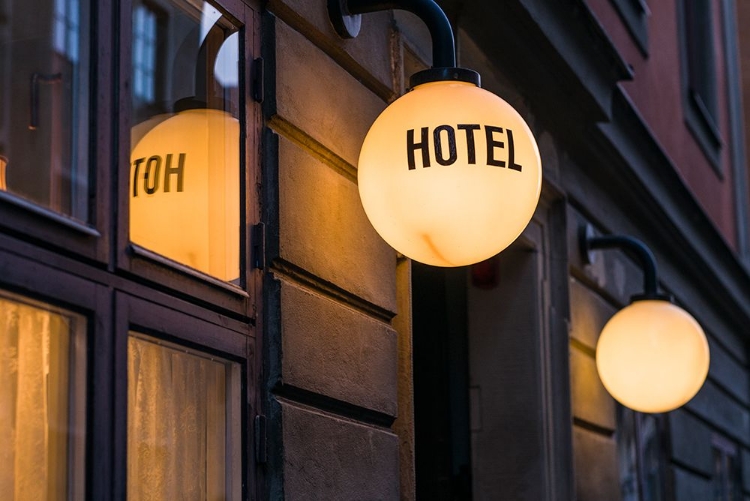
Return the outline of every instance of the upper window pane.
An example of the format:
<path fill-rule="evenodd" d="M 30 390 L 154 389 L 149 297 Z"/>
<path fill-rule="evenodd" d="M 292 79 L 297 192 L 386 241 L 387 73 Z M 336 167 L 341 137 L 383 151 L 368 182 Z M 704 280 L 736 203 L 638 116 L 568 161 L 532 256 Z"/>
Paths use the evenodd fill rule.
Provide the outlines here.
<path fill-rule="evenodd" d="M 40 205 L 83 221 L 88 219 L 89 188 L 88 163 L 89 87 L 89 0 L 40 0 L 31 2 L 16 0 L 4 3 L 2 15 L 7 18 L 0 25 L 0 189 L 22 197 Z"/>
<path fill-rule="evenodd" d="M 192 0 L 136 1 L 133 6 L 132 61 L 132 85 L 133 121 L 131 130 L 130 239 L 135 243 L 195 269 L 227 281 L 237 282 L 239 275 L 240 229 L 240 162 L 238 29 L 209 3 Z"/>
<path fill-rule="evenodd" d="M 85 320 L 81 316 L 43 304 L 0 292 L 0 465 L 0 489 L 3 499 L 30 500 L 71 500 L 84 499 L 85 372 Z"/>

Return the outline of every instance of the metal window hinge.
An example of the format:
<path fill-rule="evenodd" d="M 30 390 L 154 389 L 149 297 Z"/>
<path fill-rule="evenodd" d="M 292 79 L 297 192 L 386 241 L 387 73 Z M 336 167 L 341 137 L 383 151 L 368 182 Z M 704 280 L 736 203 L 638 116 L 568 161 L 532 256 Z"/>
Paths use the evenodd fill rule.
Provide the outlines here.
<path fill-rule="evenodd" d="M 251 253 L 252 267 L 255 269 L 265 269 L 265 227 L 264 223 L 259 223 L 252 226 L 251 241 Z"/>
<path fill-rule="evenodd" d="M 263 415 L 256 415 L 254 422 L 254 432 L 255 458 L 257 463 L 262 464 L 267 462 L 267 436 L 266 417 Z"/>
<path fill-rule="evenodd" d="M 264 61 L 261 56 L 253 61 L 251 72 L 252 84 L 252 97 L 256 102 L 261 103 L 264 98 Z"/>

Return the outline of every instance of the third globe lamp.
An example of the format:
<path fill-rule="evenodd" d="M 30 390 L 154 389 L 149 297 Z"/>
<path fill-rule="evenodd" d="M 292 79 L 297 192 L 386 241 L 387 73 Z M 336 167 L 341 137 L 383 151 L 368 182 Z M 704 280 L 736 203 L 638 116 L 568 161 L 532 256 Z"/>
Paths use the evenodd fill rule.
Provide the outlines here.
<path fill-rule="evenodd" d="M 607 323 L 600 334 L 596 349 L 596 367 L 602 383 L 613 398 L 625 406 L 640 412 L 654 413 L 667 412 L 682 406 L 695 396 L 702 386 L 708 374 L 710 358 L 707 339 L 698 322 L 687 311 L 672 303 L 672 297 L 658 292 L 656 262 L 652 252 L 639 240 L 626 236 L 593 236 L 593 229 L 589 225 L 581 230 L 581 245 L 585 262 L 593 262 L 590 252 L 598 249 L 619 248 L 632 254 L 642 266 L 644 274 L 644 293 L 631 297 L 631 304 L 616 313 Z"/>

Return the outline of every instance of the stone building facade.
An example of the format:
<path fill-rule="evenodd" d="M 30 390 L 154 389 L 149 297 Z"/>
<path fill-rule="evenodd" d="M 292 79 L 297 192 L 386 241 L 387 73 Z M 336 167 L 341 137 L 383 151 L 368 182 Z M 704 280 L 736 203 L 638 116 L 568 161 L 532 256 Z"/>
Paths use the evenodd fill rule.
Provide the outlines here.
<path fill-rule="evenodd" d="M 390 499 L 400 471 L 399 499 L 727 499 L 749 490 L 747 332 L 747 171 L 744 153 L 740 60 L 745 48 L 736 31 L 743 12 L 730 2 L 710 2 L 713 80 L 715 128 L 721 147 L 712 147 L 706 137 L 705 116 L 696 114 L 689 65 L 708 64 L 690 53 L 693 39 L 702 36 L 690 23 L 691 7 L 678 2 L 656 5 L 634 2 L 446 2 L 440 2 L 456 30 L 459 65 L 480 71 L 484 86 L 510 102 L 528 121 L 539 143 L 544 171 L 543 197 L 534 219 L 517 243 L 489 263 L 498 280 L 489 290 L 477 282 L 476 269 L 445 270 L 410 264 L 381 247 L 357 248 L 374 237 L 364 217 L 346 225 L 354 241 L 337 250 L 336 270 L 350 261 L 339 254 L 357 253 L 357 271 L 347 275 L 364 281 L 372 274 L 389 281 L 390 299 L 377 319 L 393 341 L 378 341 L 383 351 L 355 362 L 347 352 L 361 346 L 337 328 L 306 321 L 341 341 L 319 341 L 333 356 L 320 354 L 308 380 L 300 379 L 285 316 L 297 317 L 300 299 L 284 304 L 287 271 L 282 271 L 279 339 L 282 361 L 272 376 L 270 400 L 282 410 L 276 440 L 280 468 L 268 478 L 270 485 L 303 500 L 320 490 L 322 499 Z M 265 109 L 273 144 L 279 144 L 279 258 L 284 259 L 284 157 L 294 165 L 312 164 L 354 190 L 357 151 L 369 124 L 383 107 L 402 93 L 409 75 L 430 64 L 430 37 L 417 17 L 399 11 L 364 16 L 361 34 L 354 40 L 340 40 L 327 19 L 325 5 L 270 2 L 268 22 L 275 28 L 276 102 Z M 592 224 L 598 233 L 628 234 L 644 241 L 657 254 L 662 289 L 697 318 L 708 335 L 712 358 L 709 378 L 700 393 L 685 407 L 664 415 L 640 415 L 618 405 L 601 386 L 593 360 L 597 338 L 607 320 L 639 291 L 643 272 L 624 253 L 599 254 L 593 264 L 583 264 L 577 235 L 584 224 Z M 353 368 L 358 375 L 379 373 L 390 394 L 390 407 L 371 401 L 388 391 L 360 382 L 367 399 L 343 392 L 353 376 L 337 375 L 337 386 L 316 381 Z M 335 295 L 316 282 L 309 294 L 335 299 L 339 309 L 362 311 L 361 284 L 345 284 L 342 279 L 329 281 L 357 297 Z M 326 214 L 362 214 L 355 196 L 331 209 L 331 199 L 307 190 L 304 197 Z M 318 249 L 340 242 L 338 220 L 299 239 Z M 282 416 L 302 403 L 321 415 L 319 424 Z M 291 226 L 318 228 L 317 220 L 301 223 L 317 211 L 314 205 L 286 219 Z M 316 159 L 283 155 L 287 141 Z M 357 437 L 366 432 L 381 437 L 362 450 Z M 287 399 L 286 384 L 313 392 Z M 330 430 L 347 426 L 359 431 L 338 435 L 339 447 Z M 323 278 L 327 272 L 311 263 L 301 267 Z M 324 395 L 346 403 L 335 408 Z M 362 460 L 380 458 L 365 469 Z M 331 312 L 332 323 L 344 324 Z"/>

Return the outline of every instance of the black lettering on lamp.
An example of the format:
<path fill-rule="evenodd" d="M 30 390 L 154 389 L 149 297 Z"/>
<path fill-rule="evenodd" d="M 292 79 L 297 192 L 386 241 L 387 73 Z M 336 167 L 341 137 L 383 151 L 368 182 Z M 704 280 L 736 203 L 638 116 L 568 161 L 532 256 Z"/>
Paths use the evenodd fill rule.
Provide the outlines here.
<path fill-rule="evenodd" d="M 170 177 L 173 173 L 177 175 L 177 192 L 183 192 L 184 168 L 186 153 L 180 153 L 177 167 L 171 167 L 172 158 L 173 154 L 167 154 L 165 165 L 164 188 L 164 192 L 170 192 Z"/>
<path fill-rule="evenodd" d="M 506 167 L 506 162 L 502 160 L 497 160 L 494 155 L 494 148 L 504 148 L 504 143 L 500 141 L 496 141 L 493 136 L 494 133 L 502 133 L 504 128 L 489 125 L 485 125 L 487 148 L 487 165 L 497 166 L 502 167 Z"/>
<path fill-rule="evenodd" d="M 409 170 L 413 170 L 416 168 L 415 157 L 415 150 L 420 149 L 422 152 L 422 159 L 423 167 L 430 167 L 430 163 L 428 145 L 428 127 L 421 127 L 421 142 L 417 143 L 414 142 L 414 129 L 407 130 L 407 148 L 408 166 Z"/>
<path fill-rule="evenodd" d="M 508 168 L 519 171 L 522 171 L 522 166 L 518 164 L 515 164 L 514 157 L 514 146 L 513 135 L 512 130 L 506 128 L 506 132 L 508 139 Z"/>
<path fill-rule="evenodd" d="M 140 166 L 146 159 L 145 158 L 139 158 L 134 161 L 134 165 L 133 182 L 132 180 L 133 188 L 133 197 L 137 197 L 138 195 L 137 185 L 138 181 L 138 177 Z"/>
<path fill-rule="evenodd" d="M 151 156 L 146 163 L 146 168 L 144 176 L 144 191 L 148 194 L 153 194 L 158 190 L 159 184 L 159 175 L 161 164 L 161 157 L 157 156 Z M 149 188 L 149 180 L 152 179 L 153 185 Z M 152 164 L 154 171 L 152 176 Z"/>
<path fill-rule="evenodd" d="M 466 140 L 468 155 L 468 164 L 476 164 L 476 157 L 475 138 L 474 131 L 478 130 L 482 127 L 478 124 L 458 124 L 457 127 L 460 130 L 464 130 L 466 134 Z"/>
<path fill-rule="evenodd" d="M 442 125 L 435 128 L 433 132 L 435 147 L 435 152 L 436 160 L 439 164 L 444 166 L 451 165 L 456 162 L 457 156 L 455 132 L 452 126 Z M 441 138 L 441 132 L 447 132 L 448 138 L 448 158 L 446 159 L 443 155 L 443 144 Z"/>

